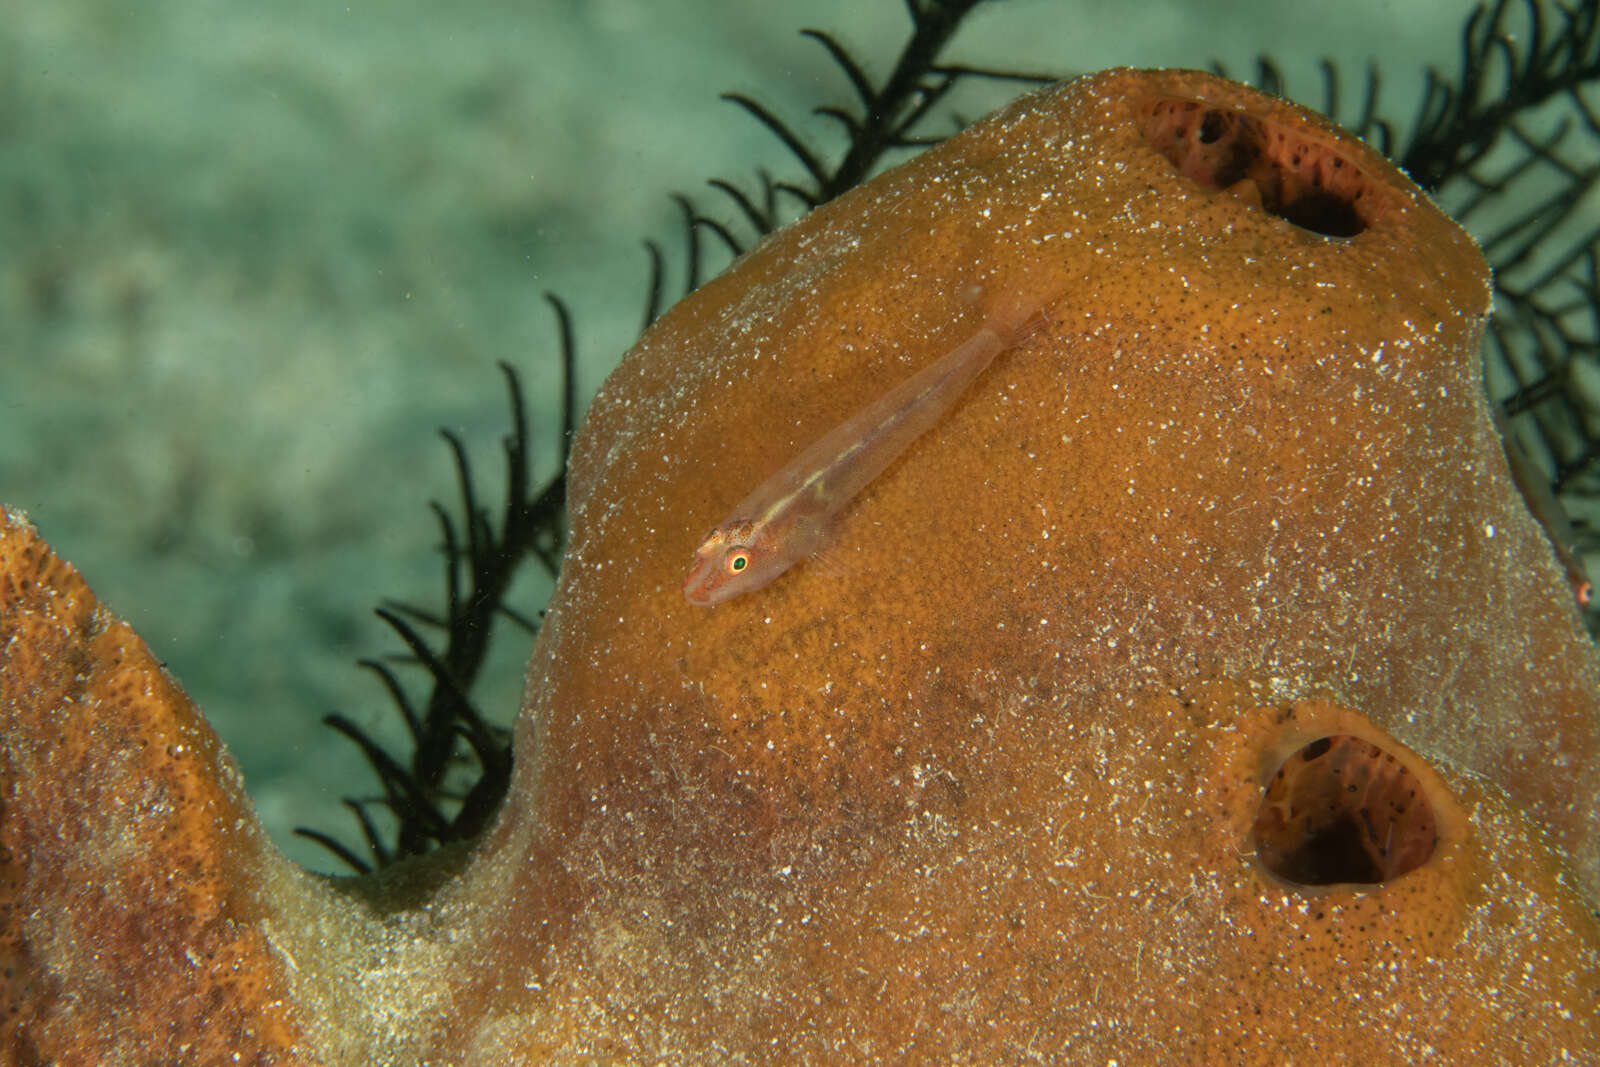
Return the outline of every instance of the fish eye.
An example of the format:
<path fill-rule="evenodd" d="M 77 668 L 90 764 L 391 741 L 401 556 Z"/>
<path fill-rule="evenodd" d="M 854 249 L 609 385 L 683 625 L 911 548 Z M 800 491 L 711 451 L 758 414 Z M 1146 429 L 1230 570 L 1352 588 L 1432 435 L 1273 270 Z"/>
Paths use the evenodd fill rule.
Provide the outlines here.
<path fill-rule="evenodd" d="M 730 574 L 738 574 L 747 568 L 750 562 L 750 556 L 748 552 L 741 549 L 730 553 L 726 560 L 726 567 Z"/>

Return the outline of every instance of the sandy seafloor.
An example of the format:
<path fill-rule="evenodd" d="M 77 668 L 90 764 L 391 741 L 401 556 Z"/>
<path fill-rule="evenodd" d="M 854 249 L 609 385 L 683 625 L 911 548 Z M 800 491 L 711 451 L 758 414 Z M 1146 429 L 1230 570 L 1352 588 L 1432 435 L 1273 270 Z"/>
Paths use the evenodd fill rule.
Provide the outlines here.
<path fill-rule="evenodd" d="M 830 29 L 880 78 L 908 30 L 902 0 L 614 0 L 434 3 L 71 0 L 11 5 L 0 23 L 0 501 L 22 508 L 113 610 L 129 620 L 204 710 L 239 762 L 267 828 L 291 855 L 320 869 L 338 869 L 325 852 L 290 835 L 302 823 L 356 838 L 338 798 L 376 788 L 356 749 L 319 723 L 333 709 L 394 741 L 399 723 L 377 681 L 353 662 L 400 647 L 370 610 L 384 596 L 437 605 L 443 596 L 429 498 L 455 502 L 452 466 L 435 428 L 453 426 L 469 441 L 491 500 L 499 491 L 506 401 L 496 360 L 512 360 L 524 373 L 548 476 L 557 378 L 552 317 L 540 294 L 553 289 L 573 305 L 582 359 L 580 395 L 588 397 L 638 333 L 646 273 L 643 238 L 682 248 L 671 191 L 685 191 L 731 222 L 704 179 L 797 171 L 775 139 L 717 93 L 742 90 L 836 146 L 835 129 L 804 116 L 816 103 L 849 104 L 848 86 L 802 27 Z M 1454 72 L 1468 0 L 1344 3 L 1122 3 L 1009 0 L 979 11 L 945 54 L 946 60 L 1067 74 L 1114 65 L 1205 66 L 1217 58 L 1244 75 L 1258 52 L 1274 56 L 1303 100 L 1321 101 L 1320 56 L 1337 58 L 1352 89 L 1369 60 L 1381 65 L 1388 114 L 1409 121 L 1426 64 Z M 513 720 L 529 640 L 506 630 L 479 699 L 500 722 Z M 531 564 L 513 602 L 533 613 L 549 590 Z M 973 118 L 1017 90 L 956 101 Z"/>

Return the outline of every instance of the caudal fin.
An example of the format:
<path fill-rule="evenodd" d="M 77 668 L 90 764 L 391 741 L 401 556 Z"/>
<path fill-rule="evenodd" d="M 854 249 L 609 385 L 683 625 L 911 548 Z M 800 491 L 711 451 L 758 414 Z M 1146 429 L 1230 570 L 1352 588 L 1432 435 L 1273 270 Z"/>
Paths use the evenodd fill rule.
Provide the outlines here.
<path fill-rule="evenodd" d="M 966 299 L 984 305 L 986 313 L 984 326 L 1000 336 L 1007 348 L 1021 344 L 1054 324 L 1047 313 L 1050 301 L 1038 292 L 1020 288 L 982 290 L 972 287 L 964 295 Z"/>

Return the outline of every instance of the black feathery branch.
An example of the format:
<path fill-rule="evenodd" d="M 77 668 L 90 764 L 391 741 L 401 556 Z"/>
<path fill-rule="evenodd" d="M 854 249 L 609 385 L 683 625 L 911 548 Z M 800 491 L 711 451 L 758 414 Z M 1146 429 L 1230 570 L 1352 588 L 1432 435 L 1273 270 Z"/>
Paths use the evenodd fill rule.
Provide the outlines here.
<path fill-rule="evenodd" d="M 1051 76 L 937 63 L 937 59 L 965 19 L 982 0 L 906 0 L 912 31 L 886 80 L 876 86 L 865 68 L 833 34 L 811 27 L 800 32 L 820 44 L 843 75 L 854 97 L 852 106 L 820 105 L 811 112 L 833 122 L 845 134 L 845 148 L 837 163 L 828 164 L 826 150 L 813 146 L 793 127 L 760 101 L 740 93 L 722 94 L 770 131 L 800 166 L 805 178 L 797 182 L 776 181 L 764 171 L 758 174 L 759 194 L 754 197 L 725 179 L 711 179 L 709 184 L 728 199 L 758 239 L 789 221 L 781 207 L 787 198 L 801 214 L 860 184 L 881 165 L 889 152 L 899 149 L 918 149 L 943 138 L 916 132 L 928 116 L 962 80 L 977 79 L 1040 83 L 1056 80 Z M 705 276 L 697 231 L 703 228 L 717 235 L 733 257 L 742 254 L 752 242 L 737 235 L 729 226 L 700 213 L 688 196 L 674 196 L 683 212 L 687 253 L 684 293 L 694 290 Z M 661 309 L 664 262 L 657 247 L 650 245 L 651 277 L 645 322 L 652 322 Z"/>
<path fill-rule="evenodd" d="M 1511 0 L 1499 0 L 1490 7 L 1479 6 L 1468 19 L 1462 36 L 1460 73 L 1449 80 L 1430 67 L 1410 142 L 1398 162 L 1424 189 L 1437 190 L 1448 179 L 1483 161 L 1514 118 L 1559 95 L 1573 92 L 1600 75 L 1600 9 L 1590 2 L 1573 7 L 1530 0 L 1519 2 L 1528 24 L 1525 33 L 1514 33 L 1506 26 Z M 1559 24 L 1552 32 L 1545 18 L 1552 8 Z"/>
<path fill-rule="evenodd" d="M 345 798 L 357 818 L 373 861 L 379 866 L 478 834 L 497 809 L 510 780 L 511 753 L 507 731 L 492 725 L 471 699 L 471 689 L 486 659 L 495 618 L 507 614 L 529 628 L 533 620 L 506 607 L 503 601 L 523 559 L 532 554 L 554 575 L 563 537 L 567 454 L 576 424 L 575 348 L 569 311 L 557 297 L 547 295 L 557 319 L 563 376 L 557 472 L 535 493 L 530 490 L 529 435 L 521 381 L 511 364 L 500 363 L 510 399 L 512 430 L 503 440 L 508 491 L 497 531 L 479 501 L 467 448 L 454 432 L 440 431 L 452 453 L 461 500 L 459 521 L 438 501 L 430 504 L 440 527 L 445 576 L 445 610 L 443 616 L 399 601 L 388 601 L 376 612 L 401 639 L 409 652 L 400 662 L 423 666 L 432 684 L 420 710 L 392 669 L 369 658 L 360 663 L 378 674 L 406 726 L 414 752 L 406 763 L 393 758 L 355 722 L 335 712 L 323 721 L 357 745 L 380 782 L 381 798 Z M 349 849 L 321 831 L 299 827 L 295 832 L 322 845 L 354 870 L 370 869 Z M 455 796 L 447 786 L 448 773 L 468 754 L 476 766 L 474 781 L 463 796 Z M 374 802 L 390 810 L 398 825 L 394 847 L 385 846 L 368 809 Z M 431 644 L 418 627 L 444 632 L 443 649 Z"/>
<path fill-rule="evenodd" d="M 1475 10 L 1462 33 L 1462 74 L 1453 85 L 1431 70 L 1416 124 L 1401 163 L 1475 234 L 1494 269 L 1495 307 L 1485 342 L 1485 371 L 1507 433 L 1515 435 L 1576 523 L 1579 547 L 1600 547 L 1596 532 L 1582 519 L 1600 500 L 1600 432 L 1579 389 L 1580 365 L 1594 369 L 1600 352 L 1594 267 L 1600 248 L 1600 227 L 1582 222 L 1582 208 L 1600 188 L 1600 123 L 1586 95 L 1600 78 L 1600 4 L 1591 1 L 1571 7 L 1532 0 L 1500 1 Z M 1591 611 L 1591 628 L 1600 621 Z"/>

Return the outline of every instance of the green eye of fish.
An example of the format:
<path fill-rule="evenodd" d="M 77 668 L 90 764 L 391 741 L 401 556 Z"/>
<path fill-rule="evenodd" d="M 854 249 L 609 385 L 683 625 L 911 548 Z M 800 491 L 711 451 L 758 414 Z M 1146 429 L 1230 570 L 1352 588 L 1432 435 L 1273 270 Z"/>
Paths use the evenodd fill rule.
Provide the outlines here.
<path fill-rule="evenodd" d="M 749 553 L 742 551 L 738 551 L 729 555 L 726 564 L 728 571 L 733 574 L 737 574 L 745 570 L 750 561 Z"/>

